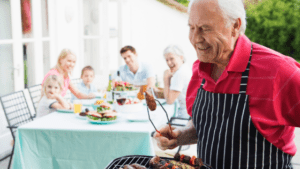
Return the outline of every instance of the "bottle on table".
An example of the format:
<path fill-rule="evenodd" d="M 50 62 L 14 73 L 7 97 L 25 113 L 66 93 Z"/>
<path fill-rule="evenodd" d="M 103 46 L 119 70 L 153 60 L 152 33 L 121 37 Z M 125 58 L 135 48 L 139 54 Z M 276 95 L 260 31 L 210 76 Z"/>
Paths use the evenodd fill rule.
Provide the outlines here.
<path fill-rule="evenodd" d="M 113 90 L 112 79 L 111 74 L 109 74 L 109 83 L 107 88 L 106 99 L 109 100 L 113 100 L 112 97 Z"/>

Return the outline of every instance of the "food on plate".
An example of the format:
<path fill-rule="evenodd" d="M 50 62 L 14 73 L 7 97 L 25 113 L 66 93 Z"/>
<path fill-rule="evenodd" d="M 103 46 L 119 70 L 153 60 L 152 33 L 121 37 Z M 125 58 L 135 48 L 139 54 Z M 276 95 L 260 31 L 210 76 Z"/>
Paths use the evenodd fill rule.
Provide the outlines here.
<path fill-rule="evenodd" d="M 80 112 L 79 115 L 82 116 L 87 116 L 87 113 L 85 112 Z"/>
<path fill-rule="evenodd" d="M 102 112 L 106 110 L 111 110 L 111 104 L 104 102 L 103 103 L 102 102 L 98 108 L 97 106 L 97 112 Z"/>
<path fill-rule="evenodd" d="M 132 91 L 137 90 L 139 89 L 134 86 L 134 85 L 127 82 L 122 81 L 119 81 L 115 82 L 115 89 L 113 90 L 118 91 Z"/>
<path fill-rule="evenodd" d="M 137 98 L 141 100 L 145 99 L 144 92 L 146 91 L 147 87 L 147 85 L 144 85 L 140 87 L 140 90 L 138 94 L 137 93 Z"/>
<path fill-rule="evenodd" d="M 105 101 L 103 100 L 98 100 L 93 104 L 96 105 L 100 105 Z"/>
<path fill-rule="evenodd" d="M 164 99 L 164 95 L 163 91 L 164 93 L 164 88 L 157 87 L 159 88 L 154 88 L 154 93 L 156 97 L 157 98 Z"/>
<path fill-rule="evenodd" d="M 103 102 L 98 108 L 97 106 L 97 111 L 89 111 L 87 117 L 92 120 L 101 121 L 112 121 L 117 119 L 117 112 L 114 110 L 112 110 L 111 105 L 109 103 Z"/>
<path fill-rule="evenodd" d="M 124 98 L 118 98 L 117 101 L 118 105 L 124 105 L 137 104 L 142 102 L 138 99 L 136 98 L 126 98 L 128 99 Z"/>
<path fill-rule="evenodd" d="M 150 161 L 149 165 L 154 169 L 200 169 L 203 165 L 202 159 L 198 158 L 194 157 L 196 156 L 191 157 L 186 155 L 181 155 L 178 153 L 176 153 L 174 157 L 174 160 L 168 160 L 162 159 L 158 156 L 153 157 Z"/>
<path fill-rule="evenodd" d="M 108 101 L 106 102 L 112 105 L 114 102 L 112 101 Z"/>
<path fill-rule="evenodd" d="M 156 103 L 154 97 L 150 94 L 148 94 L 150 93 L 146 91 L 145 94 L 146 92 L 146 101 L 147 105 L 151 111 L 154 111 L 156 108 Z"/>
<path fill-rule="evenodd" d="M 85 112 L 80 112 L 80 114 L 78 115 L 83 116 L 87 116 L 89 111 L 88 107 L 87 109 L 86 107 Z"/>

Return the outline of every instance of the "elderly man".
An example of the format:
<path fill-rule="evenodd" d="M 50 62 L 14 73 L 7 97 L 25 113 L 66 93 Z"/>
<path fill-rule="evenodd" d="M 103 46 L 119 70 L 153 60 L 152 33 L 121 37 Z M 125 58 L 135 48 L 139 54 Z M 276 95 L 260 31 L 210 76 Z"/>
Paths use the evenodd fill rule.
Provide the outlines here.
<path fill-rule="evenodd" d="M 180 145 L 197 144 L 198 157 L 202 158 L 204 162 L 216 169 L 239 168 L 292 168 L 291 159 L 297 150 L 293 140 L 295 127 L 300 127 L 300 73 L 299 64 L 293 59 L 270 49 L 250 41 L 244 34 L 246 27 L 245 12 L 242 0 L 196 0 L 190 3 L 189 23 L 190 31 L 189 38 L 197 53 L 198 60 L 193 64 L 193 75 L 188 87 L 186 100 L 188 112 L 193 118 L 184 129 L 172 128 L 172 133 L 167 125 L 160 130 L 162 137 L 156 132 L 154 136 L 162 150 L 172 149 Z"/>

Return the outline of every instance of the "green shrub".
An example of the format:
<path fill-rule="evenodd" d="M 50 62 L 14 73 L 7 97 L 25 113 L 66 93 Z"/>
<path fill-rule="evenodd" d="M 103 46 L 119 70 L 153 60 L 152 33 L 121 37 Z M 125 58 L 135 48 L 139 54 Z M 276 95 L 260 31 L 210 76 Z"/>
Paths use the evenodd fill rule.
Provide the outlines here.
<path fill-rule="evenodd" d="M 292 57 L 296 59 L 300 59 L 300 0 L 264 0 L 256 5 L 249 4 L 247 8 L 247 25 L 246 34 L 251 40 L 260 44 L 266 46 L 279 52 Z"/>
<path fill-rule="evenodd" d="M 188 7 L 189 1 L 187 0 L 175 0 L 178 2 L 184 5 L 184 6 Z"/>

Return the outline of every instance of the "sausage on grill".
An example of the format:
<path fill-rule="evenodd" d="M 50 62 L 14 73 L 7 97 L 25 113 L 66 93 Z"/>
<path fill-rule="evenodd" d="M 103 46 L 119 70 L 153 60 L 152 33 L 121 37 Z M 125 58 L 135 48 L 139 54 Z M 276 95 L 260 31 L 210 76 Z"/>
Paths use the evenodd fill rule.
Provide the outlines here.
<path fill-rule="evenodd" d="M 129 165 L 125 165 L 124 168 L 125 169 L 135 169 L 135 168 Z"/>
<path fill-rule="evenodd" d="M 145 169 L 147 168 L 139 164 L 135 163 L 130 165 L 136 169 Z"/>
<path fill-rule="evenodd" d="M 154 156 L 150 161 L 150 166 L 154 166 L 154 164 L 159 164 L 160 160 L 160 157 L 158 156 Z"/>

